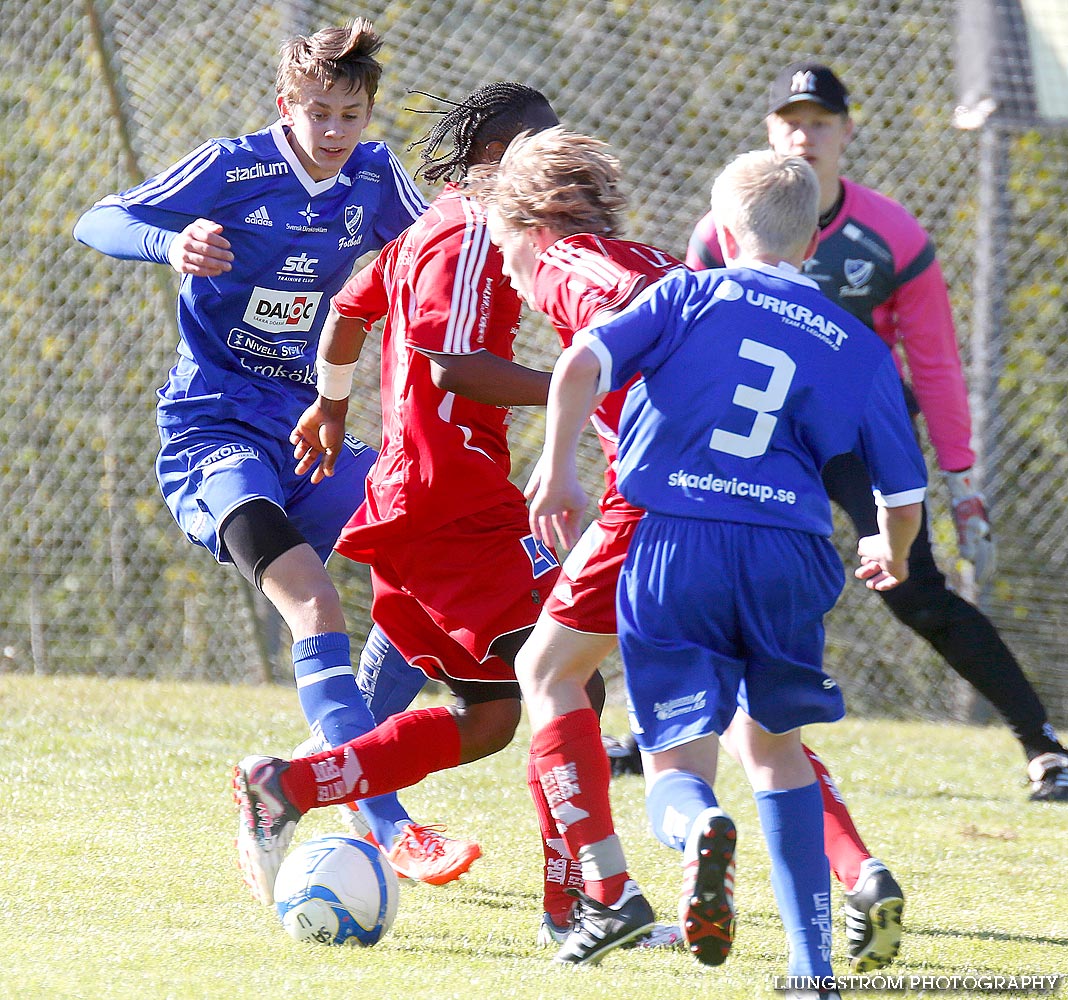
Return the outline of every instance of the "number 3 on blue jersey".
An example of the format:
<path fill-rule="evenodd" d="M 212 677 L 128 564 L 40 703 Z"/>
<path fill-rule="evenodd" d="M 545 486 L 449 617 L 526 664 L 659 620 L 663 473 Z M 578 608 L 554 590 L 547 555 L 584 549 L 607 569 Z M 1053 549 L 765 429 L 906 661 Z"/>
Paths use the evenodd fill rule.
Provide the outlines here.
<path fill-rule="evenodd" d="M 709 445 L 711 449 L 744 458 L 757 457 L 765 453 L 778 419 L 774 415 L 784 404 L 796 370 L 796 363 L 783 351 L 747 338 L 742 340 L 738 353 L 739 357 L 771 368 L 771 376 L 765 389 L 742 384 L 737 385 L 733 398 L 734 405 L 756 412 L 753 425 L 747 436 L 716 428 L 712 434 Z"/>

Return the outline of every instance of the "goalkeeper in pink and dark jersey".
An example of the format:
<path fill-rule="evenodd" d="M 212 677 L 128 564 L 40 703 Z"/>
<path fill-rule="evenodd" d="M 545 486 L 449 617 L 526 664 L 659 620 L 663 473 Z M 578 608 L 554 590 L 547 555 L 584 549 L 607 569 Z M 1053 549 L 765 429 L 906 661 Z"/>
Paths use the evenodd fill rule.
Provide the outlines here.
<path fill-rule="evenodd" d="M 947 290 L 930 238 L 910 212 L 883 194 L 840 176 L 840 160 L 854 132 L 846 87 L 829 67 L 815 62 L 800 62 L 783 69 L 771 87 L 766 123 L 771 147 L 782 155 L 801 155 L 815 169 L 821 188 L 820 243 L 804 269 L 827 296 L 868 325 L 891 347 L 909 383 L 905 388 L 914 415 L 922 414 L 938 462 L 950 490 L 961 556 L 973 564 L 977 582 L 985 582 L 994 571 L 995 551 L 987 512 L 974 468 L 969 407 Z M 936 564 L 926 524 L 911 549 L 909 579 L 899 587 L 880 594 L 897 619 L 927 640 L 953 669 L 996 707 L 1025 751 L 1033 801 L 1068 801 L 1068 752 L 1056 736 L 1043 705 L 1013 655 L 987 617 L 952 590 Z M 848 514 L 859 536 L 872 533 L 876 514 L 867 471 L 857 457 L 845 454 L 829 462 L 822 475 L 829 495 Z M 711 212 L 698 223 L 689 243 L 687 262 L 694 269 L 722 267 L 715 219 Z"/>

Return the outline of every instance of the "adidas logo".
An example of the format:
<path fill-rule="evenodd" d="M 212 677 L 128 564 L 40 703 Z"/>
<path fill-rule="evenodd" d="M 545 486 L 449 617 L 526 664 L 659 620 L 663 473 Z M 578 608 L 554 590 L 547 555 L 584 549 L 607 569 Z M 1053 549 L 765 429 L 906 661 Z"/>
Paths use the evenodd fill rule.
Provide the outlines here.
<path fill-rule="evenodd" d="M 261 206 L 246 216 L 244 221 L 249 224 L 273 227 L 273 223 L 268 214 L 266 206 Z"/>

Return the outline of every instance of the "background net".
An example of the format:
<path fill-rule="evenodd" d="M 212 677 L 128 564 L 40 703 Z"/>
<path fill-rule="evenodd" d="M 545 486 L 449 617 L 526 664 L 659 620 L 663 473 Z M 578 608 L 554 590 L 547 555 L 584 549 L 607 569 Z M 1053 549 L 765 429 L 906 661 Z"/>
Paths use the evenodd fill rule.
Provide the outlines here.
<path fill-rule="evenodd" d="M 1068 365 L 1068 134 L 1061 123 L 1036 120 L 1034 101 L 1006 102 L 977 130 L 954 128 L 958 64 L 975 55 L 955 42 L 958 12 L 968 26 L 987 5 L 936 0 L 835 0 L 563 2 L 559 0 L 394 0 L 362 3 L 189 0 L 175 5 L 146 1 L 3 0 L 0 237 L 6 279 L 0 285 L 4 376 L 0 382 L 0 534 L 6 569 L 0 597 L 0 669 L 231 681 L 289 679 L 288 634 L 235 574 L 185 542 L 158 495 L 154 477 L 154 393 L 173 360 L 175 275 L 164 267 L 113 261 L 71 241 L 75 219 L 94 201 L 165 167 L 208 137 L 252 131 L 275 119 L 273 83 L 278 43 L 292 34 L 366 15 L 386 37 L 384 79 L 369 136 L 386 138 L 413 171 L 418 157 L 404 148 L 429 126 L 413 88 L 455 98 L 493 79 L 518 79 L 547 92 L 567 124 L 610 141 L 624 162 L 633 202 L 628 234 L 682 255 L 717 169 L 734 153 L 765 144 L 761 119 L 767 82 L 782 64 L 811 55 L 833 64 L 853 90 L 859 132 L 848 154 L 847 173 L 905 202 L 934 236 L 951 289 L 976 415 L 976 433 L 1002 561 L 997 581 L 977 598 L 1005 635 L 1058 723 L 1068 723 L 1068 654 L 1065 394 Z M 855 712 L 965 718 L 983 714 L 954 674 L 853 582 L 830 618 L 828 660 Z M 1027 11 L 1051 15 L 1046 30 L 1068 31 L 1065 0 L 1031 0 L 1022 6 L 999 2 L 994 35 L 1025 39 Z M 332 561 L 357 641 L 368 627 L 368 585 L 360 566 Z M 942 482 L 932 477 L 933 527 L 942 564 L 964 590 Z M 377 442 L 375 358 L 368 353 L 357 385 L 352 429 Z M 517 412 L 513 435 L 516 481 L 523 481 L 540 445 L 541 415 Z M 536 317 L 528 316 L 516 348 L 521 361 L 549 367 L 556 338 Z M 1013 60 L 1011 45 L 987 74 L 1026 96 L 1036 91 L 1025 60 Z M 600 452 L 592 437 L 583 445 L 584 467 L 594 496 L 600 483 Z"/>

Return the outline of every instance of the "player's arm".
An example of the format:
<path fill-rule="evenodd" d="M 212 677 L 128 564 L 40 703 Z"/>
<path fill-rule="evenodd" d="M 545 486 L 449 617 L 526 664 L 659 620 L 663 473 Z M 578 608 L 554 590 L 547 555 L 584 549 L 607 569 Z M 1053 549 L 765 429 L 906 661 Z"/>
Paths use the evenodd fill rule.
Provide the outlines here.
<path fill-rule="evenodd" d="M 222 226 L 207 219 L 199 218 L 189 222 L 187 217 L 164 211 L 153 212 L 142 205 L 135 210 L 116 199 L 98 203 L 80 218 L 72 234 L 79 241 L 117 259 L 141 260 L 170 265 L 177 273 L 205 277 L 213 277 L 231 269 L 233 258 L 229 242 L 222 234 Z"/>
<path fill-rule="evenodd" d="M 317 399 L 301 415 L 290 435 L 290 441 L 294 446 L 294 457 L 298 460 L 295 470 L 299 476 L 311 471 L 311 482 L 317 484 L 326 476 L 332 476 L 337 458 L 344 445 L 345 424 L 354 371 L 370 325 L 369 321 L 359 317 L 342 315 L 332 304 L 320 338 L 316 361 L 316 375 Z"/>
<path fill-rule="evenodd" d="M 861 538 L 858 543 L 859 566 L 855 571 L 856 578 L 865 580 L 870 590 L 889 590 L 908 578 L 908 553 L 920 527 L 927 482 L 926 464 L 911 425 L 903 389 L 892 355 L 887 351 L 874 373 L 866 395 L 865 410 L 854 449 L 868 468 L 874 488 L 879 530 L 878 534 Z"/>
<path fill-rule="evenodd" d="M 231 269 L 233 254 L 219 224 L 211 220 L 224 185 L 225 155 L 216 143 L 209 140 L 174 165 L 131 189 L 102 199 L 80 218 L 74 229 L 75 239 L 115 258 L 150 261 L 170 266 L 179 273 L 203 277 L 214 277 Z"/>
<path fill-rule="evenodd" d="M 920 528 L 922 515 L 922 503 L 911 503 L 898 506 L 878 506 L 879 534 L 862 537 L 858 543 L 858 555 L 861 563 L 854 572 L 857 578 L 865 581 L 868 588 L 878 591 L 887 591 L 897 586 L 908 578 L 908 559 L 910 548 Z"/>
<path fill-rule="evenodd" d="M 974 565 L 977 582 L 981 584 L 993 574 L 996 564 L 996 550 L 984 498 L 973 465 L 975 457 L 970 445 L 971 427 L 969 404 L 946 285 L 932 248 L 928 250 L 931 260 L 898 289 L 892 302 L 893 314 L 904 349 L 910 377 L 940 468 L 943 472 L 950 492 L 961 557 Z"/>
<path fill-rule="evenodd" d="M 601 363 L 594 351 L 583 345 L 573 345 L 564 350 L 554 367 L 548 393 L 545 444 L 539 464 L 540 478 L 530 505 L 529 518 L 531 530 L 537 540 L 553 545 L 553 531 L 563 546 L 571 547 L 581 534 L 581 519 L 589 500 L 580 484 L 577 470 L 576 453 L 580 434 L 594 407 L 601 377 Z"/>
<path fill-rule="evenodd" d="M 946 471 L 960 471 L 972 467 L 975 457 L 970 445 L 971 421 L 967 391 L 946 284 L 929 244 L 914 264 L 905 269 L 907 279 L 897 289 L 881 315 L 889 314 L 904 352 L 910 382 L 921 409 L 940 468 Z"/>
<path fill-rule="evenodd" d="M 290 435 L 297 464 L 295 471 L 300 475 L 312 472 L 311 479 L 314 485 L 333 473 L 336 460 L 344 444 L 345 423 L 354 370 L 368 332 L 373 324 L 385 314 L 389 306 L 385 275 L 393 263 L 399 244 L 396 240 L 387 245 L 375 260 L 351 277 L 331 301 L 330 309 L 319 338 L 316 360 L 317 398 L 302 414 Z"/>
<path fill-rule="evenodd" d="M 74 227 L 73 235 L 76 240 L 116 259 L 148 261 L 168 265 L 168 250 L 181 226 L 176 224 L 177 219 L 167 218 L 171 213 L 159 213 L 160 217 L 153 220 L 135 214 L 118 197 L 110 197 L 99 202 L 83 214 Z"/>
<path fill-rule="evenodd" d="M 525 367 L 483 349 L 471 353 L 453 354 L 419 351 L 429 359 L 431 377 L 435 386 L 444 391 L 454 393 L 484 404 L 499 406 L 544 406 L 547 399 L 551 373 Z"/>

